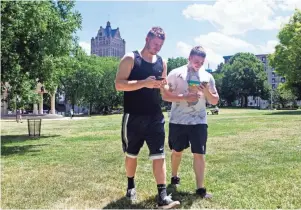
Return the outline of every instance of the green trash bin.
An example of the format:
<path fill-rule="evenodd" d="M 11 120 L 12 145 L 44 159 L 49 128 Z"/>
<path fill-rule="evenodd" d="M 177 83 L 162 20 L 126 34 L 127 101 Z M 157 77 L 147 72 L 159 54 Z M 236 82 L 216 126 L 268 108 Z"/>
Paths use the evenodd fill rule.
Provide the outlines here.
<path fill-rule="evenodd" d="M 29 136 L 40 136 L 41 132 L 41 125 L 42 119 L 30 119 L 26 120 L 28 121 L 28 132 Z"/>

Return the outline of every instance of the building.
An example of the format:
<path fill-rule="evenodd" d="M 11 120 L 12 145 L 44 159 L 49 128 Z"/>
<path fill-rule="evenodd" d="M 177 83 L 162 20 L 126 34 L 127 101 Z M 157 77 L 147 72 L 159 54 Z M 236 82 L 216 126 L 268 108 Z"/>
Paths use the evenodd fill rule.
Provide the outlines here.
<path fill-rule="evenodd" d="M 38 83 L 36 87 L 35 93 L 36 93 L 40 95 L 40 100 L 39 104 L 33 104 L 33 109 L 32 114 L 36 115 L 41 114 L 39 115 L 45 114 L 45 112 L 49 111 L 50 114 L 56 114 L 55 105 L 55 92 L 54 94 L 50 94 L 51 99 L 50 102 L 50 106 L 51 104 L 50 110 L 44 110 L 43 97 L 44 94 L 49 94 L 47 90 L 45 89 L 43 84 L 39 83 Z M 8 101 L 9 93 L 8 88 L 9 90 L 10 86 L 6 81 L 3 85 L 2 83 L 3 89 L 3 93 L 1 96 L 1 116 L 7 115 L 8 114 L 16 114 L 16 110 L 10 110 L 8 108 Z"/>
<path fill-rule="evenodd" d="M 97 55 L 103 57 L 117 57 L 122 58 L 125 54 L 125 44 L 126 44 L 125 40 L 121 38 L 120 32 L 118 26 L 117 29 L 112 29 L 111 26 L 110 22 L 108 21 L 105 29 L 101 26 L 97 33 L 96 37 L 92 37 L 91 42 L 91 54 Z"/>
<path fill-rule="evenodd" d="M 270 66 L 269 67 L 268 58 L 269 54 L 258 54 L 260 55 L 255 55 L 264 65 L 264 69 L 267 75 L 268 82 L 270 85 L 272 89 L 276 89 L 280 83 L 284 83 L 285 82 L 285 78 L 276 74 L 275 69 Z M 268 102 L 269 101 L 262 100 L 258 97 L 249 96 L 248 99 L 248 106 L 254 106 L 258 107 L 265 108 L 269 105 Z M 227 63 L 228 63 L 232 55 L 230 56 L 223 56 L 225 65 Z"/>

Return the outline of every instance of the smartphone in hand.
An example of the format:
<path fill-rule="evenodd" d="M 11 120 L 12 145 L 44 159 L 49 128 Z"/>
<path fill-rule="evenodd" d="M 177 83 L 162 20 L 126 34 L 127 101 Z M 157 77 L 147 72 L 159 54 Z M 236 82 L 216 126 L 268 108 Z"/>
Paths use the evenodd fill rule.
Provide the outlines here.
<path fill-rule="evenodd" d="M 165 79 L 161 76 L 156 76 L 156 80 L 159 80 L 160 81 Z"/>
<path fill-rule="evenodd" d="M 209 83 L 205 81 L 200 83 L 203 84 L 201 85 L 205 86 Z"/>

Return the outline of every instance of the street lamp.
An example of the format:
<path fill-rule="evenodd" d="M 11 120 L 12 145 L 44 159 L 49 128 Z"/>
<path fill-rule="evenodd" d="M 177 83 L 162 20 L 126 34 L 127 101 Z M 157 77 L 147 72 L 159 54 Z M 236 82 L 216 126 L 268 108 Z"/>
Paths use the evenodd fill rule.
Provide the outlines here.
<path fill-rule="evenodd" d="M 273 107 L 272 109 L 273 105 L 273 88 L 271 91 L 271 101 L 270 108 L 272 111 Z"/>
<path fill-rule="evenodd" d="M 259 95 L 257 100 L 258 102 L 258 108 L 260 111 L 260 102 L 261 90 L 259 90 Z"/>

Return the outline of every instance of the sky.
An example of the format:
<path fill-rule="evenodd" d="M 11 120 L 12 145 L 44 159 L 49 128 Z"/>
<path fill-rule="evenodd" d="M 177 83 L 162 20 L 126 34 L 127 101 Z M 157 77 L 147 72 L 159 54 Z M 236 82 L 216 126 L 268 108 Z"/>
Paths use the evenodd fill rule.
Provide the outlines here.
<path fill-rule="evenodd" d="M 79 39 L 79 44 L 90 55 L 90 41 L 92 37 L 95 37 L 100 27 L 106 27 L 107 21 L 110 21 L 112 29 L 119 27 L 121 36 L 126 42 L 126 52 L 142 49 L 145 43 L 146 34 L 152 26 L 159 26 L 163 28 L 166 34 L 166 40 L 159 54 L 165 59 L 178 56 L 187 57 L 192 47 L 199 45 L 203 46 L 207 53 L 206 63 L 204 64 L 206 68 L 216 69 L 217 65 L 224 61 L 223 56 L 228 55 L 232 55 L 238 52 L 250 52 L 255 54 L 272 53 L 275 46 L 279 43 L 277 35 L 283 24 L 287 23 L 294 12 L 295 8 L 301 9 L 301 0 L 230 0 L 208 1 L 133 1 L 129 2 L 125 1 L 113 1 L 109 2 L 101 1 L 76 1 L 76 5 L 75 9 L 81 13 L 83 20 L 82 25 L 82 29 L 77 32 Z"/>

